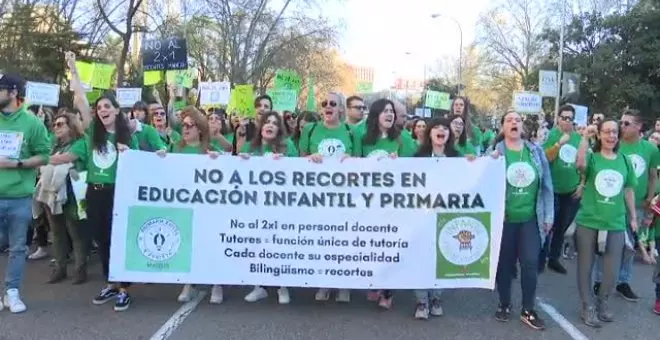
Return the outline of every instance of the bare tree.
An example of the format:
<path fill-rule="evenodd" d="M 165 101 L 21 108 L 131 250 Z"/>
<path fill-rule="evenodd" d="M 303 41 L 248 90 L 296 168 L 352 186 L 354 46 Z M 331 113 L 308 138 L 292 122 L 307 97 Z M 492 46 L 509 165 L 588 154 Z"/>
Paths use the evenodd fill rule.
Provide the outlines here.
<path fill-rule="evenodd" d="M 104 21 L 112 31 L 122 39 L 121 51 L 117 63 L 117 84 L 122 84 L 125 77 L 125 66 L 129 50 L 131 39 L 135 30 L 134 21 L 136 14 L 142 5 L 144 0 L 96 0 L 97 9 Z M 118 27 L 123 26 L 123 31 Z"/>
<path fill-rule="evenodd" d="M 518 85 L 524 89 L 529 89 L 531 85 L 530 73 L 545 51 L 540 35 L 547 24 L 547 20 L 541 4 L 535 0 L 505 0 L 504 4 L 493 9 L 480 17 L 480 32 L 477 41 L 486 52 L 490 63 L 498 71 L 494 74 L 506 75 L 507 71 L 518 79 Z"/>

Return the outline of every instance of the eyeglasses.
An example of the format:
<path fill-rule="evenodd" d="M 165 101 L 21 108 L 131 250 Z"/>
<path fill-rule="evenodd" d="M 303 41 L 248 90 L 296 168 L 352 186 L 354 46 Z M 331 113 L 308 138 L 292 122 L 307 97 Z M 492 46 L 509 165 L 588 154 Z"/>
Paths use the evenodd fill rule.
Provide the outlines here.
<path fill-rule="evenodd" d="M 560 116 L 559 118 L 564 121 L 573 121 L 573 117 L 571 116 Z"/>
<path fill-rule="evenodd" d="M 337 106 L 337 102 L 333 101 L 329 101 L 325 100 L 321 102 L 321 106 L 324 108 L 330 105 L 330 107 L 335 107 Z"/>
<path fill-rule="evenodd" d="M 350 108 L 355 109 L 360 111 L 364 111 L 368 108 L 365 106 L 353 106 Z"/>
<path fill-rule="evenodd" d="M 154 114 L 154 116 L 164 116 L 162 117 L 166 116 L 166 115 L 165 111 L 155 111 Z"/>
<path fill-rule="evenodd" d="M 183 128 L 187 129 L 191 129 L 196 127 L 196 125 L 195 124 L 187 123 L 183 123 Z"/>
<path fill-rule="evenodd" d="M 461 121 L 459 120 L 455 120 L 451 122 L 451 125 L 460 126 L 458 127 L 463 127 L 464 125 L 465 124 Z"/>
<path fill-rule="evenodd" d="M 62 128 L 62 127 L 67 125 L 67 123 L 63 121 L 57 121 L 59 122 L 55 122 L 54 125 L 55 128 Z"/>

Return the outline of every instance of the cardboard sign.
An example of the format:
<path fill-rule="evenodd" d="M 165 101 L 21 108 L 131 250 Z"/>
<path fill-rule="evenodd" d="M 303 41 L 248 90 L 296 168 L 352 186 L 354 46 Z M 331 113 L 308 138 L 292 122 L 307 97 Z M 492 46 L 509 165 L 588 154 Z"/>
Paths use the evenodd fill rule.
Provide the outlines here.
<path fill-rule="evenodd" d="M 534 114 L 542 112 L 542 97 L 539 93 L 535 92 L 518 92 L 513 94 L 513 105 L 515 110 L 519 113 L 532 113 Z"/>
<path fill-rule="evenodd" d="M 230 98 L 230 86 L 229 82 L 201 82 L 200 85 L 200 104 L 203 105 L 213 106 L 218 105 L 228 105 Z"/>
<path fill-rule="evenodd" d="M 59 102 L 60 86 L 55 84 L 50 84 L 34 82 L 27 82 L 26 87 L 26 101 L 31 105 L 39 105 L 52 106 L 57 107 Z"/>
<path fill-rule="evenodd" d="M 122 108 L 131 108 L 136 102 L 141 101 L 142 95 L 142 88 L 117 88 L 116 93 L 116 98 L 118 102 Z"/>
<path fill-rule="evenodd" d="M 143 44 L 142 48 L 143 66 L 144 71 L 163 70 L 173 70 L 188 69 L 187 48 L 186 39 L 173 37 L 168 39 L 158 40 L 146 40 Z"/>

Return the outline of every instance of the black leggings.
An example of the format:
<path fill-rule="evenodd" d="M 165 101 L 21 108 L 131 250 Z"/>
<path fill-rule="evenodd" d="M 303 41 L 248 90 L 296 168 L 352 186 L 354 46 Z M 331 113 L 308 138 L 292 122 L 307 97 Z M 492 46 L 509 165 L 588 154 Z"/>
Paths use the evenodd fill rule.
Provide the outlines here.
<path fill-rule="evenodd" d="M 32 220 L 32 223 L 28 229 L 27 234 L 26 245 L 29 246 L 31 245 L 36 231 L 36 242 L 38 247 L 48 247 L 48 240 L 49 226 L 45 214 L 43 214 L 37 218 Z"/>
<path fill-rule="evenodd" d="M 103 185 L 89 184 L 86 195 L 87 206 L 86 210 L 87 218 L 87 225 L 90 229 L 91 234 L 98 247 L 98 251 L 101 261 L 104 278 L 109 282 L 110 239 L 111 240 L 112 221 L 114 194 L 114 185 Z M 118 284 L 122 289 L 131 285 L 123 282 Z"/>

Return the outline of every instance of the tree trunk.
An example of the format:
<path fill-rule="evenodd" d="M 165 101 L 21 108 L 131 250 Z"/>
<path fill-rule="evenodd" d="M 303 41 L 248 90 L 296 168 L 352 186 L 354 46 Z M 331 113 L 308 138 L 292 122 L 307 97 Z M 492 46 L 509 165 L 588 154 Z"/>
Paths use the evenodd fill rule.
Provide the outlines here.
<path fill-rule="evenodd" d="M 122 40 L 123 41 L 122 48 L 119 60 L 117 66 L 117 75 L 116 88 L 123 86 L 125 75 L 125 67 L 128 53 L 130 45 L 131 34 L 129 33 L 124 36 Z"/>

